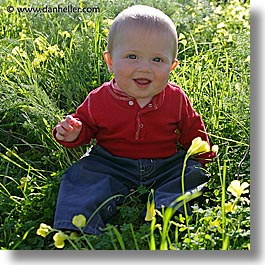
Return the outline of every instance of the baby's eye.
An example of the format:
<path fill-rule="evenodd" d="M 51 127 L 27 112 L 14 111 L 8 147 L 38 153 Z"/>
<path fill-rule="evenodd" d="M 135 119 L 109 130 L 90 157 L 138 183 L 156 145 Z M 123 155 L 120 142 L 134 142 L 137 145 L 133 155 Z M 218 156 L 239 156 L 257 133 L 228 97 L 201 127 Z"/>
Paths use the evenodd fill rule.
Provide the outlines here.
<path fill-rule="evenodd" d="M 137 59 L 137 56 L 133 54 L 131 54 L 127 56 L 127 58 L 135 60 L 133 59 Z"/>
<path fill-rule="evenodd" d="M 162 62 L 163 60 L 161 58 L 157 57 L 152 60 L 155 62 Z"/>

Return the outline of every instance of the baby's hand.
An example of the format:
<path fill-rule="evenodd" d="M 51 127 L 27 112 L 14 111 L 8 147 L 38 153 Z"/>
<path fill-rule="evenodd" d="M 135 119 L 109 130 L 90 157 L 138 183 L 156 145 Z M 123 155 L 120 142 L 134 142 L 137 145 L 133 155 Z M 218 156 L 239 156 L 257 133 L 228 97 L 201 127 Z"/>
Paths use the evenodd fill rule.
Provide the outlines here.
<path fill-rule="evenodd" d="M 65 119 L 58 123 L 55 128 L 56 128 L 56 138 L 59 140 L 69 142 L 75 141 L 78 137 L 81 131 L 82 126 L 82 122 L 76 119 L 70 115 L 67 115 Z"/>

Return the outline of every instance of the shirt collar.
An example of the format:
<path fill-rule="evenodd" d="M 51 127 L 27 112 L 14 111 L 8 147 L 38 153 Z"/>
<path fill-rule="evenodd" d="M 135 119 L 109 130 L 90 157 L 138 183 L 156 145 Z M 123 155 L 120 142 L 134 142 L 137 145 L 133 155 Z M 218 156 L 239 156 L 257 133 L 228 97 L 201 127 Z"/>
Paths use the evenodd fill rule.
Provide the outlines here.
<path fill-rule="evenodd" d="M 109 83 L 109 88 L 108 86 L 110 94 L 116 99 L 123 101 L 129 101 L 134 99 L 134 98 L 128 95 L 123 91 L 119 89 L 115 86 L 115 78 L 113 78 Z"/>
<path fill-rule="evenodd" d="M 130 96 L 123 91 L 116 87 L 115 82 L 115 78 L 113 78 L 109 83 L 108 89 L 110 93 L 115 99 L 123 101 L 130 101 L 135 99 L 134 97 Z M 167 84 L 166 88 L 160 93 L 154 96 L 151 101 L 148 105 L 151 103 L 153 105 L 154 109 L 157 109 L 163 104 L 167 88 L 169 85 Z"/>

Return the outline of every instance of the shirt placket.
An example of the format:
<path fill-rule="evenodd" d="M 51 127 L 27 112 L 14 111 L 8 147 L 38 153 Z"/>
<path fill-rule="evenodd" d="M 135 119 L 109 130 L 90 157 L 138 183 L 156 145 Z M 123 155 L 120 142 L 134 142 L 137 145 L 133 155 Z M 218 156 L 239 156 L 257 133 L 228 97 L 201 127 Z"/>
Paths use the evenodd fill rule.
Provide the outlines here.
<path fill-rule="evenodd" d="M 149 103 L 148 105 L 143 108 L 140 108 L 137 113 L 136 120 L 136 127 L 135 140 L 138 141 L 143 141 L 145 136 L 145 128 L 146 124 L 144 124 L 144 118 L 143 120 L 144 115 L 148 112 L 153 111 L 153 103 Z"/>
<path fill-rule="evenodd" d="M 164 92 L 162 92 L 160 96 L 155 96 L 151 102 L 147 104 L 144 108 L 140 108 L 135 98 L 130 97 L 127 95 L 122 91 L 115 89 L 113 84 L 112 82 L 110 91 L 113 96 L 125 104 L 130 108 L 135 109 L 133 110 L 137 111 L 136 116 L 136 123 L 135 140 L 138 141 L 143 141 L 145 138 L 145 129 L 146 125 L 144 122 L 143 116 L 148 112 L 158 109 L 158 104 L 159 106 L 158 100 L 163 100 L 164 96 Z"/>

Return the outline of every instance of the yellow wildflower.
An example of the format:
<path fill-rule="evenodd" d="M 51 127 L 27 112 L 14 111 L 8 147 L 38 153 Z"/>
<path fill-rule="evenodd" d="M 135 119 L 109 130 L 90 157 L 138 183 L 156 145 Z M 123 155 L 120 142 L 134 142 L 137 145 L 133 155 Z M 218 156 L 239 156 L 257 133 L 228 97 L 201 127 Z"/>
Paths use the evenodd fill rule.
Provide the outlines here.
<path fill-rule="evenodd" d="M 26 177 L 22 177 L 20 180 L 20 184 L 22 184 L 17 187 L 23 189 L 26 187 L 28 180 L 28 178 Z"/>
<path fill-rule="evenodd" d="M 24 31 L 20 32 L 19 31 L 19 36 L 21 40 L 25 40 L 27 37 L 27 35 L 22 32 Z"/>
<path fill-rule="evenodd" d="M 109 30 L 110 29 L 103 29 L 103 33 L 107 36 L 108 36 Z"/>
<path fill-rule="evenodd" d="M 230 212 L 234 213 L 236 209 L 236 205 L 235 205 L 231 202 L 227 203 L 225 203 L 225 211 L 226 213 Z"/>
<path fill-rule="evenodd" d="M 45 238 L 49 233 L 50 232 L 52 228 L 44 223 L 41 223 L 40 226 L 37 231 L 36 234 L 41 236 Z"/>
<path fill-rule="evenodd" d="M 38 46 L 39 50 L 41 51 L 45 50 L 45 39 L 44 38 L 40 36 L 41 37 L 36 38 L 34 41 Z"/>
<path fill-rule="evenodd" d="M 217 217 L 214 221 L 210 222 L 209 229 L 214 231 L 220 227 L 220 222 L 218 218 Z"/>
<path fill-rule="evenodd" d="M 46 61 L 47 59 L 47 54 L 45 53 L 39 54 L 38 52 L 34 52 L 34 55 L 37 57 L 32 61 L 32 65 L 35 69 L 35 67 L 39 67 L 41 63 Z"/>
<path fill-rule="evenodd" d="M 14 150 L 18 148 L 15 148 L 11 150 L 10 149 L 6 152 L 6 156 L 10 158 L 11 157 L 13 156 L 11 155 L 16 155 L 16 150 Z"/>
<path fill-rule="evenodd" d="M 217 14 L 222 14 L 222 7 L 223 6 L 219 5 L 215 8 L 214 13 Z"/>
<path fill-rule="evenodd" d="M 32 62 L 32 67 L 34 68 L 38 68 L 39 67 L 41 62 L 40 61 L 38 58 L 34 58 L 34 60 Z"/>
<path fill-rule="evenodd" d="M 202 19 L 206 22 L 209 22 L 211 20 L 209 16 L 207 16 Z"/>
<path fill-rule="evenodd" d="M 61 231 L 60 231 L 56 233 L 53 237 L 55 247 L 59 248 L 63 248 L 65 246 L 65 242 L 64 241 L 66 240 L 67 236 Z"/>
<path fill-rule="evenodd" d="M 202 140 L 201 137 L 196 137 L 198 138 L 193 139 L 192 143 L 190 147 L 187 152 L 188 157 L 189 156 L 197 154 L 205 153 L 211 151 L 210 147 L 207 141 Z"/>
<path fill-rule="evenodd" d="M 69 237 L 71 240 L 75 240 L 79 238 L 79 234 L 76 232 L 71 232 L 70 236 Z"/>
<path fill-rule="evenodd" d="M 60 52 L 58 53 L 61 59 L 64 58 L 65 54 L 64 56 L 64 51 L 60 50 Z"/>
<path fill-rule="evenodd" d="M 224 28 L 226 26 L 224 22 L 220 22 L 217 26 L 217 29 Z"/>
<path fill-rule="evenodd" d="M 178 37 L 179 43 L 181 43 L 185 46 L 187 43 L 187 41 L 185 35 L 182 33 L 180 33 Z"/>
<path fill-rule="evenodd" d="M 47 56 L 44 52 L 43 54 L 38 54 L 38 58 L 41 62 L 45 62 L 47 60 Z"/>
<path fill-rule="evenodd" d="M 95 28 L 95 23 L 93 21 L 89 21 L 87 25 L 92 28 Z"/>
<path fill-rule="evenodd" d="M 154 191 L 152 188 L 151 191 L 148 197 L 147 206 L 146 214 L 145 219 L 145 221 L 152 221 L 152 220 L 156 214 L 155 209 L 154 195 Z M 150 198 L 152 195 L 152 199 L 150 202 Z"/>
<path fill-rule="evenodd" d="M 105 23 L 110 27 L 113 23 L 113 20 L 111 19 L 105 19 L 104 22 Z"/>
<path fill-rule="evenodd" d="M 185 221 L 185 217 L 182 216 L 182 214 L 179 214 L 179 221 L 182 223 L 186 222 Z"/>
<path fill-rule="evenodd" d="M 69 32 L 67 31 L 63 31 L 61 32 L 58 33 L 63 37 L 68 38 L 71 36 Z"/>
<path fill-rule="evenodd" d="M 75 216 L 72 218 L 72 223 L 78 228 L 82 228 L 86 226 L 86 217 L 84 215 L 80 214 Z"/>
<path fill-rule="evenodd" d="M 212 152 L 216 153 L 217 154 L 219 149 L 218 145 L 213 145 L 212 148 Z"/>
<path fill-rule="evenodd" d="M 27 54 L 21 47 L 17 46 L 13 48 L 11 52 L 13 54 L 17 56 L 20 56 L 22 58 L 27 58 Z"/>
<path fill-rule="evenodd" d="M 147 203 L 147 210 L 145 218 L 145 221 L 151 221 L 154 217 L 156 215 L 155 210 L 155 204 L 153 200 L 150 204 L 149 200 Z"/>
<path fill-rule="evenodd" d="M 49 53 L 52 54 L 56 54 L 59 50 L 59 48 L 57 44 L 56 44 L 52 46 L 50 46 L 47 48 Z"/>
<path fill-rule="evenodd" d="M 249 185 L 247 182 L 243 182 L 241 185 L 239 180 L 233 180 L 230 184 L 227 189 L 227 191 L 231 192 L 232 195 L 236 197 L 240 197 L 242 193 L 243 194 L 247 193 L 249 192 L 248 188 L 246 191 L 246 188 L 250 186 Z"/>

